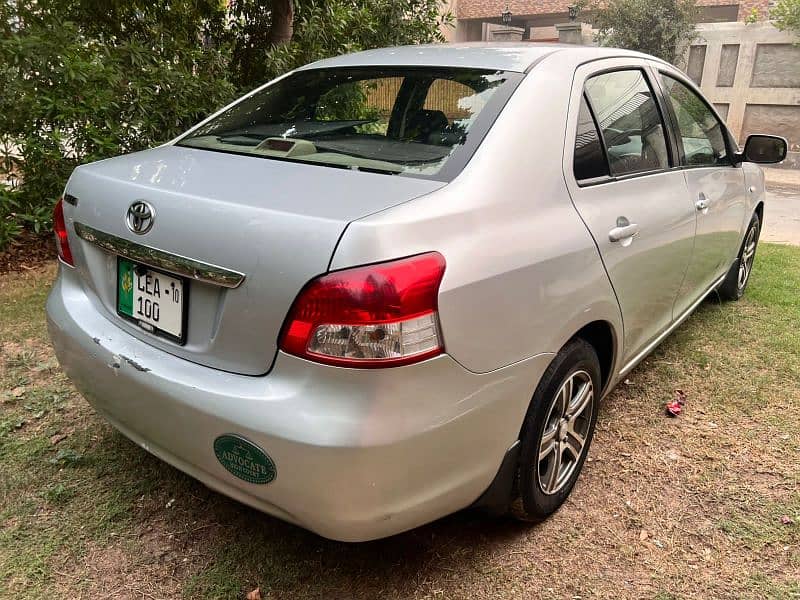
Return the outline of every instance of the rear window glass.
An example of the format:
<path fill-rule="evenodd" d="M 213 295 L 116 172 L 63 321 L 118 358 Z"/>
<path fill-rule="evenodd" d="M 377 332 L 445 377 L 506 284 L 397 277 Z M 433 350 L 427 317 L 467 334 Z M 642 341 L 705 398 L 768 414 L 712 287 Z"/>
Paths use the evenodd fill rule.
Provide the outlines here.
<path fill-rule="evenodd" d="M 455 176 L 467 162 L 523 75 L 515 73 L 470 69 L 358 67 L 299 71 L 245 98 L 206 124 L 179 140 L 178 145 L 217 151 L 252 155 L 270 159 L 298 161 L 326 166 L 448 180 Z"/>

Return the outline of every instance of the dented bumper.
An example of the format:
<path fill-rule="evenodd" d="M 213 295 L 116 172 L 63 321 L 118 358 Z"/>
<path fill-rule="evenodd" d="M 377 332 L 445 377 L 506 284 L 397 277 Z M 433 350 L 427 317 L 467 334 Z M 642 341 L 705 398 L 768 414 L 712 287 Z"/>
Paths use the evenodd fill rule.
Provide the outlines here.
<path fill-rule="evenodd" d="M 270 374 L 258 377 L 233 374 L 186 361 L 138 340 L 101 315 L 73 270 L 63 267 L 47 302 L 48 327 L 59 361 L 78 389 L 103 417 L 141 447 L 227 496 L 335 540 L 358 541 L 387 536 L 428 522 L 471 504 L 490 485 L 507 449 L 516 439 L 530 396 L 530 382 L 538 380 L 552 356 L 542 355 L 487 374 L 473 374 L 445 355 L 415 365 L 383 370 L 356 370 L 320 365 L 279 353 Z M 258 454 L 264 452 L 274 473 Z"/>

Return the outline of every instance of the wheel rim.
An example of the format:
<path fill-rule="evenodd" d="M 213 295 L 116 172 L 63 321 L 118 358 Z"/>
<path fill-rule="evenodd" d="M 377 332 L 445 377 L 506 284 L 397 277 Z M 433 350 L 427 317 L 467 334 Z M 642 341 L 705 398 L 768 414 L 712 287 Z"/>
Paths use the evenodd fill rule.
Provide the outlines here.
<path fill-rule="evenodd" d="M 537 463 L 537 480 L 542 492 L 549 495 L 556 493 L 566 485 L 577 467 L 584 452 L 590 428 L 594 406 L 594 392 L 591 376 L 585 371 L 577 371 L 567 378 L 556 393 L 548 411 L 539 447 L 539 455 Z"/>
<path fill-rule="evenodd" d="M 756 247 L 756 228 L 754 224 L 749 230 L 744 244 L 739 263 L 738 286 L 740 290 L 744 288 L 749 278 L 752 268 Z"/>

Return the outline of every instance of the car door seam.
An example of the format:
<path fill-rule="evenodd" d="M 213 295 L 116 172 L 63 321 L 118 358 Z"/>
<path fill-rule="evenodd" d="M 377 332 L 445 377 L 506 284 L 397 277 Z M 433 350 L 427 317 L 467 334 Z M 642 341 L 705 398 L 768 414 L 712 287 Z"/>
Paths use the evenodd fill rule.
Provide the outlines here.
<path fill-rule="evenodd" d="M 625 323 L 621 303 L 616 289 L 612 280 L 598 243 L 588 225 L 578 209 L 568 182 L 565 165 L 569 141 L 567 137 L 568 127 L 572 113 L 574 109 L 574 105 L 571 101 L 567 108 L 567 118 L 565 119 L 563 136 L 564 140 L 562 146 L 562 169 L 561 173 L 570 203 L 585 229 L 594 246 L 610 287 L 614 295 L 618 310 L 622 329 L 620 340 L 623 346 L 622 350 L 624 354 L 624 345 Z M 577 74 L 579 70 L 583 65 L 577 65 L 573 71 L 569 94 L 569 98 L 572 99 L 576 84 Z M 581 82 L 581 98 L 584 94 L 584 86 L 588 77 Z M 611 175 L 610 163 L 605 155 L 605 150 L 604 153 L 609 171 L 609 175 Z M 601 135 L 598 127 L 598 136 Z"/>

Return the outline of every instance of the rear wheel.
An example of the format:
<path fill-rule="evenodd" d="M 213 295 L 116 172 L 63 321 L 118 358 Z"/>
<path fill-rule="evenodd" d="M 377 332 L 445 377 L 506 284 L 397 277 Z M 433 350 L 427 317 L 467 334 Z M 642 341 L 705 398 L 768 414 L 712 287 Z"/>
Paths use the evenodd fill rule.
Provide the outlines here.
<path fill-rule="evenodd" d="M 731 267 L 725 279 L 718 289 L 721 298 L 725 300 L 738 300 L 743 296 L 750 278 L 760 232 L 760 221 L 758 215 L 754 214 L 749 225 L 737 259 Z"/>
<path fill-rule="evenodd" d="M 569 495 L 581 471 L 594 433 L 600 390 L 600 364 L 593 347 L 582 339 L 575 339 L 565 346 L 557 355 L 545 373 L 535 392 L 523 426 L 517 480 L 518 496 L 512 504 L 512 514 L 519 519 L 539 522 L 557 510 Z"/>

